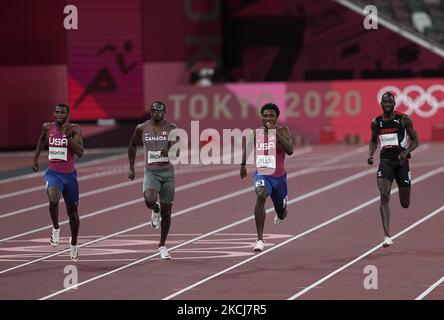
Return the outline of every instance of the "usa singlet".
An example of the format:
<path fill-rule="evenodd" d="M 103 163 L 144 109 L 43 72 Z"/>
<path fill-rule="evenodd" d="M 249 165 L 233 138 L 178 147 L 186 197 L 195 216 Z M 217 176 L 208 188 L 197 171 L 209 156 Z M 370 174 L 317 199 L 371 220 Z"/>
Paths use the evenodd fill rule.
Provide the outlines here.
<path fill-rule="evenodd" d="M 256 166 L 259 173 L 270 176 L 279 177 L 285 174 L 285 169 L 284 165 L 285 159 L 285 153 L 277 141 L 276 135 L 265 135 L 264 129 L 257 129 L 256 132 L 256 143 L 255 147 L 256 155 Z"/>
<path fill-rule="evenodd" d="M 74 161 L 74 152 L 69 148 L 68 143 L 68 138 L 63 131 L 58 131 L 56 123 L 52 122 L 49 130 L 48 143 L 48 161 L 49 159 L 48 167 L 51 171 L 63 173 L 70 173 L 75 170 Z"/>

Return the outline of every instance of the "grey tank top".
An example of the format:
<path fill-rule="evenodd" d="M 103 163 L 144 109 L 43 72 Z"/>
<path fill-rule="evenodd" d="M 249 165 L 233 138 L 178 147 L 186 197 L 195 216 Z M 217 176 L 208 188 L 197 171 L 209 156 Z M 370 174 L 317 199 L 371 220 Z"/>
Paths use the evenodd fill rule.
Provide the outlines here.
<path fill-rule="evenodd" d="M 164 126 L 159 129 L 157 133 L 152 128 L 150 119 L 143 124 L 143 134 L 142 136 L 144 149 L 145 163 L 145 167 L 150 170 L 154 169 L 162 169 L 172 167 L 172 165 L 167 157 L 163 157 L 160 153 L 161 149 L 169 150 L 169 145 L 168 136 L 170 131 L 177 128 L 176 125 L 165 120 Z"/>

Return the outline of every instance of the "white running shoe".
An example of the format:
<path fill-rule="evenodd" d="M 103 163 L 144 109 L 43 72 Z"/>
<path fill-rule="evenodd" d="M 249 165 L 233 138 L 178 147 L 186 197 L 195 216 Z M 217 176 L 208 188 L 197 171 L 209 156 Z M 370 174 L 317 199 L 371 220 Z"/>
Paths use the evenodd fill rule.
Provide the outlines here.
<path fill-rule="evenodd" d="M 50 239 L 50 244 L 54 247 L 58 245 L 59 244 L 60 228 L 58 229 L 52 228 L 52 231 Z"/>
<path fill-rule="evenodd" d="M 283 219 L 281 219 L 276 215 L 274 219 L 274 225 L 276 226 L 280 225 L 283 221 Z"/>
<path fill-rule="evenodd" d="M 389 237 L 386 236 L 385 238 L 384 236 L 383 247 L 387 247 L 393 244 L 393 240 Z"/>
<path fill-rule="evenodd" d="M 257 240 L 253 250 L 256 252 L 260 252 L 264 250 L 264 241 L 262 240 Z"/>
<path fill-rule="evenodd" d="M 79 257 L 78 250 L 78 246 L 76 245 L 72 245 L 71 242 L 71 237 L 69 241 L 70 245 L 70 256 L 71 260 L 75 262 L 78 261 Z"/>
<path fill-rule="evenodd" d="M 164 246 L 160 246 L 159 248 L 160 256 L 162 260 L 166 260 L 171 259 L 171 257 L 166 247 Z"/>
<path fill-rule="evenodd" d="M 161 218 L 160 213 L 160 204 L 158 201 L 157 204 L 159 207 L 159 212 L 156 213 L 153 208 L 151 218 L 151 224 L 154 229 L 159 229 L 160 225 Z"/>

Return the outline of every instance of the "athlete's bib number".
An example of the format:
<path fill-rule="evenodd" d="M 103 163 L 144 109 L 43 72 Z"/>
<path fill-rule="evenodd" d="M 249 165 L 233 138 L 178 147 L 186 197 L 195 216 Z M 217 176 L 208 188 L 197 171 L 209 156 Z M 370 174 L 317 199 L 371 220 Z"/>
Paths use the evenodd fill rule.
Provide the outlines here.
<path fill-rule="evenodd" d="M 380 140 L 381 148 L 388 146 L 399 146 L 398 137 L 398 135 L 396 134 L 384 134 L 379 136 Z"/>
<path fill-rule="evenodd" d="M 258 155 L 256 158 L 256 167 L 259 168 L 266 168 L 275 169 L 276 167 L 276 161 L 275 156 L 269 155 Z"/>
<path fill-rule="evenodd" d="M 161 163 L 168 163 L 170 158 L 162 156 L 160 151 L 148 151 L 148 164 Z"/>
<path fill-rule="evenodd" d="M 49 147 L 49 149 L 48 156 L 49 160 L 58 160 L 67 161 L 67 152 L 68 154 L 67 148 L 53 147 Z"/>

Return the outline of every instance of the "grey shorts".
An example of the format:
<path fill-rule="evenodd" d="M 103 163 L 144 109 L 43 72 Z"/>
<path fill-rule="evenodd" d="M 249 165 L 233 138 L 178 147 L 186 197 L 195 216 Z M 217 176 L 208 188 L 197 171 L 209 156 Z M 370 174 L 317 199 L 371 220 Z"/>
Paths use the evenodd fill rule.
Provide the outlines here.
<path fill-rule="evenodd" d="M 147 191 L 148 189 L 152 189 L 156 191 L 159 195 L 160 202 L 167 204 L 172 204 L 174 200 L 175 188 L 174 167 L 168 167 L 166 168 L 152 170 L 144 169 L 144 173 L 143 192 Z"/>

